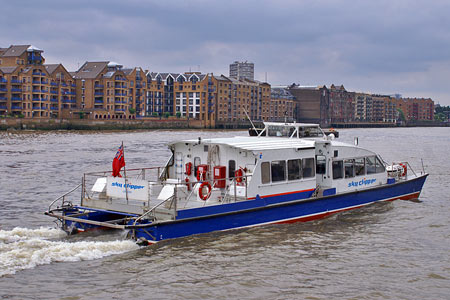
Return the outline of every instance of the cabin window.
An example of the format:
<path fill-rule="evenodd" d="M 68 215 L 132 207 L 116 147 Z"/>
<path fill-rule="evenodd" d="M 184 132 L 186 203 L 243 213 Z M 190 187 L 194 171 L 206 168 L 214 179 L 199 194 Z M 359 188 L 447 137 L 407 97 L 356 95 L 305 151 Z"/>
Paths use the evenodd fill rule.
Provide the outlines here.
<path fill-rule="evenodd" d="M 236 164 L 235 160 L 229 160 L 229 163 L 228 168 L 229 172 L 228 177 L 231 178 L 229 179 L 234 178 L 234 176 L 236 168 Z"/>
<path fill-rule="evenodd" d="M 385 168 L 383 164 L 378 157 L 375 157 L 376 163 L 376 173 L 381 173 L 385 171 Z"/>
<path fill-rule="evenodd" d="M 198 165 L 202 164 L 201 163 L 201 161 L 200 157 L 194 157 L 194 173 L 195 177 L 197 175 Z"/>
<path fill-rule="evenodd" d="M 262 184 L 270 183 L 270 163 L 268 162 L 263 162 L 261 165 L 261 180 Z"/>
<path fill-rule="evenodd" d="M 276 182 L 285 181 L 286 177 L 286 161 L 282 160 L 278 160 L 280 161 L 273 161 L 271 162 L 271 166 L 272 182 Z"/>
<path fill-rule="evenodd" d="M 354 163 L 355 165 L 355 160 L 353 159 L 348 159 L 344 160 L 344 166 L 345 178 L 350 178 L 355 176 L 354 172 L 355 170 Z"/>
<path fill-rule="evenodd" d="M 339 179 L 343 178 L 343 161 L 333 161 L 332 165 L 333 169 L 333 179 Z"/>
<path fill-rule="evenodd" d="M 319 174 L 326 174 L 326 157 L 324 156 L 318 155 L 320 156 L 316 156 L 317 163 L 316 164 L 316 173 Z"/>
<path fill-rule="evenodd" d="M 301 178 L 301 159 L 296 159 L 292 160 L 288 160 L 288 180 L 297 180 Z"/>
<path fill-rule="evenodd" d="M 367 174 L 372 174 L 376 173 L 376 157 L 374 156 L 369 156 L 371 157 L 366 157 L 366 168 Z"/>
<path fill-rule="evenodd" d="M 315 177 L 314 162 L 314 158 L 306 158 L 302 160 L 302 168 L 303 178 Z"/>
<path fill-rule="evenodd" d="M 355 176 L 361 176 L 365 175 L 365 162 L 364 158 L 357 158 L 353 161 L 355 161 Z"/>

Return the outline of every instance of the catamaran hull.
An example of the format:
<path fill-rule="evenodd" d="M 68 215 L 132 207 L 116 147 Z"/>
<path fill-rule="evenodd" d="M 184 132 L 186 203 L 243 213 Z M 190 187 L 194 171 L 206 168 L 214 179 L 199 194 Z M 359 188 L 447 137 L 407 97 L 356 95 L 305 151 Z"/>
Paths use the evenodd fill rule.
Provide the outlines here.
<path fill-rule="evenodd" d="M 215 212 L 211 207 L 199 208 L 189 214 L 184 215 L 180 212 L 178 220 L 172 221 L 133 225 L 128 226 L 136 239 L 144 238 L 150 243 L 197 234 L 271 224 L 278 224 L 310 221 L 326 217 L 339 212 L 354 209 L 381 201 L 391 201 L 399 199 L 408 200 L 418 199 L 428 173 L 410 180 L 369 189 L 318 198 L 309 198 L 312 192 L 305 192 L 297 194 L 298 200 L 289 200 L 290 195 L 271 196 L 269 201 L 276 204 L 267 204 L 269 198 L 259 198 L 245 202 L 245 210 L 238 206 L 244 202 L 217 206 Z M 210 214 L 205 215 L 209 210 Z"/>

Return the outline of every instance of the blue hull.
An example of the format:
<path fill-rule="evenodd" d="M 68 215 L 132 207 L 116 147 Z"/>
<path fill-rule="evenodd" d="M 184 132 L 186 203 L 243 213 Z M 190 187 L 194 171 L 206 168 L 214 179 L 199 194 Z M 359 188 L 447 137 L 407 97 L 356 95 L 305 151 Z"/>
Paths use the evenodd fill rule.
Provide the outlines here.
<path fill-rule="evenodd" d="M 176 221 L 157 223 L 140 224 L 136 227 L 128 226 L 133 232 L 136 239 L 145 238 L 151 243 L 167 239 L 177 238 L 196 234 L 269 224 L 282 223 L 303 222 L 321 218 L 341 211 L 353 209 L 379 201 L 390 201 L 400 199 L 408 200 L 418 198 L 428 174 L 424 175 L 408 181 L 380 186 L 370 189 L 316 198 L 309 198 L 313 191 L 308 191 L 285 195 L 267 197 L 241 202 L 179 211 Z"/>

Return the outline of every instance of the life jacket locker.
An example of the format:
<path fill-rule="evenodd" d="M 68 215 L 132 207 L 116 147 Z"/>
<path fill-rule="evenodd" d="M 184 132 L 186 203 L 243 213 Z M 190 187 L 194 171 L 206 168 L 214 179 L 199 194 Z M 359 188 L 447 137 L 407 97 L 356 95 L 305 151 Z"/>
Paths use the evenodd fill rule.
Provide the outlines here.
<path fill-rule="evenodd" d="M 225 188 L 226 186 L 226 166 L 215 166 L 214 169 L 214 187 L 219 188 Z"/>

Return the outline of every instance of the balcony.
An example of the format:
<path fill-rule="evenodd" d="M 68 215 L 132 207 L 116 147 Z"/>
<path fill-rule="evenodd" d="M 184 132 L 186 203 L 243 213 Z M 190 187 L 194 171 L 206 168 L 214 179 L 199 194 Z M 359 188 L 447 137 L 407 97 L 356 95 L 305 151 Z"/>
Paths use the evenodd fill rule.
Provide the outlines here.
<path fill-rule="evenodd" d="M 94 92 L 94 95 L 98 96 L 102 96 L 105 94 L 102 92 L 96 92 L 98 91 Z"/>
<path fill-rule="evenodd" d="M 7 106 L 1 105 L 0 106 L 0 110 L 6 110 L 7 108 Z"/>
<path fill-rule="evenodd" d="M 10 100 L 15 101 L 22 101 L 22 98 L 20 97 L 14 96 L 10 98 L 12 99 Z"/>
<path fill-rule="evenodd" d="M 52 94 L 58 94 L 58 91 L 52 90 L 49 92 Z"/>
<path fill-rule="evenodd" d="M 40 75 L 41 74 L 39 70 L 36 70 L 31 73 L 34 75 Z"/>
<path fill-rule="evenodd" d="M 50 84 L 53 86 L 57 86 L 60 84 L 57 82 L 51 82 Z"/>
<path fill-rule="evenodd" d="M 32 92 L 35 93 L 39 93 L 42 91 L 39 89 L 33 89 Z"/>
<path fill-rule="evenodd" d="M 7 88 L 0 88 L 0 92 L 7 92 Z"/>
<path fill-rule="evenodd" d="M 66 87 L 67 87 L 67 84 L 63 82 L 62 81 L 61 86 Z"/>
<path fill-rule="evenodd" d="M 40 101 L 44 100 L 45 99 L 37 98 L 33 98 L 32 101 L 37 101 L 35 102 Z"/>
<path fill-rule="evenodd" d="M 58 107 L 50 107 L 51 110 L 58 110 Z"/>
<path fill-rule="evenodd" d="M 105 102 L 102 100 L 95 100 L 94 102 L 97 104 L 102 104 Z"/>
<path fill-rule="evenodd" d="M 57 98 L 54 98 L 50 99 L 50 102 L 54 102 L 57 103 L 58 101 L 58 99 Z"/>
<path fill-rule="evenodd" d="M 95 84 L 94 87 L 94 88 L 98 89 L 96 88 L 104 88 L 104 85 L 99 84 Z"/>
<path fill-rule="evenodd" d="M 69 86 L 74 87 L 76 87 L 76 85 L 77 84 L 73 83 Z"/>
<path fill-rule="evenodd" d="M 12 107 L 11 105 L 11 109 L 14 110 L 22 110 L 22 106 L 13 105 Z"/>
<path fill-rule="evenodd" d="M 41 92 L 44 93 L 48 93 L 49 91 L 50 90 L 42 89 Z"/>
<path fill-rule="evenodd" d="M 42 79 L 41 84 L 48 84 L 49 83 L 48 80 L 43 80 Z M 44 75 L 44 74 L 43 73 L 43 75 Z"/>
<path fill-rule="evenodd" d="M 62 99 L 62 103 L 76 103 L 76 100 Z"/>
<path fill-rule="evenodd" d="M 12 83 L 21 84 L 22 82 L 20 80 L 16 79 L 12 79 L 11 82 Z"/>
<path fill-rule="evenodd" d="M 125 109 L 119 108 L 118 108 L 113 109 L 117 112 L 125 112 Z"/>
<path fill-rule="evenodd" d="M 33 106 L 32 109 L 35 110 L 42 110 L 45 109 L 39 106 Z"/>
<path fill-rule="evenodd" d="M 7 99 L 7 97 L 1 96 L 0 97 L 0 101 L 4 100 L 5 102 Z"/>
<path fill-rule="evenodd" d="M 37 80 L 33 80 L 32 83 L 35 84 L 39 84 L 40 86 L 41 82 L 42 81 Z"/>
<path fill-rule="evenodd" d="M 7 83 L 7 79 L 3 78 L 0 78 L 0 83 Z"/>

